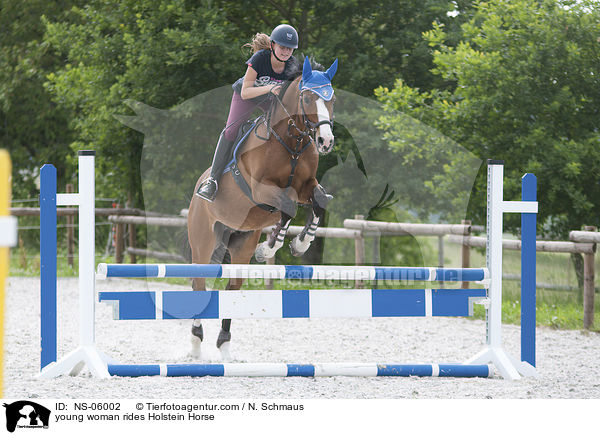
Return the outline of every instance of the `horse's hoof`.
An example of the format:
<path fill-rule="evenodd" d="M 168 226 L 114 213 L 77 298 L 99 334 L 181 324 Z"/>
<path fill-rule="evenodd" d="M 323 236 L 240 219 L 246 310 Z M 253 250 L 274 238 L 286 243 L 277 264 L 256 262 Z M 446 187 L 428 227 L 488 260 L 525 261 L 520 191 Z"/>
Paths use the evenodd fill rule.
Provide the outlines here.
<path fill-rule="evenodd" d="M 299 257 L 303 255 L 305 253 L 300 251 L 296 250 L 293 243 L 290 243 L 289 247 L 290 251 L 291 254 L 295 257 Z"/>
<path fill-rule="evenodd" d="M 266 244 L 268 243 L 266 242 L 262 242 L 264 243 L 259 244 L 256 249 L 254 255 L 257 262 L 266 262 L 267 259 L 273 257 L 275 252 L 274 252 L 273 248 L 269 248 Z"/>
<path fill-rule="evenodd" d="M 260 252 L 257 250 L 254 255 L 256 261 L 260 263 L 262 263 L 266 262 L 266 257 L 262 254 L 264 253 Z"/>
<path fill-rule="evenodd" d="M 265 253 L 264 252 L 265 250 L 263 245 L 261 244 L 260 244 L 256 247 L 254 255 L 256 260 L 256 261 L 261 263 L 266 261 Z"/>
<path fill-rule="evenodd" d="M 297 235 L 291 242 L 289 245 L 290 251 L 293 256 L 297 257 L 301 256 L 307 251 L 310 246 L 310 241 L 306 240 L 302 241 L 300 241 Z"/>

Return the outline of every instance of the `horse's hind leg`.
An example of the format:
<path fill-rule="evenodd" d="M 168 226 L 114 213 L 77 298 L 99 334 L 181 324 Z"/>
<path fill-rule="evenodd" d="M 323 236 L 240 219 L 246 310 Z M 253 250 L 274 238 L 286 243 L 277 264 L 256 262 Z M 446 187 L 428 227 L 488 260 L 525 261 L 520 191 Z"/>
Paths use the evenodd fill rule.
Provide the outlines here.
<path fill-rule="evenodd" d="M 319 224 L 323 221 L 327 205 L 333 197 L 327 193 L 321 185 L 317 185 L 314 189 L 311 196 L 312 208 L 307 219 L 305 226 L 300 234 L 295 237 L 290 244 L 290 250 L 293 256 L 301 256 L 307 251 L 315 237 L 315 234 Z"/>
<path fill-rule="evenodd" d="M 188 227 L 188 237 L 192 253 L 192 263 L 199 264 L 204 264 L 209 263 L 217 240 L 209 220 L 203 216 L 206 216 L 198 211 L 196 201 L 204 202 L 195 196 L 190 207 Z M 202 324 L 200 319 L 195 319 L 192 324 L 191 333 L 191 356 L 197 358 L 201 358 L 201 345 L 203 338 L 203 331 Z M 195 278 L 191 281 L 193 290 L 200 291 L 206 291 L 205 278 Z"/>
<path fill-rule="evenodd" d="M 191 330 L 191 334 L 190 342 L 192 347 L 191 348 L 190 355 L 196 358 L 201 358 L 201 344 L 204 337 L 202 324 L 200 319 L 194 319 Z M 198 290 L 202 291 L 206 288 L 199 288 L 198 281 L 205 279 L 194 278 L 192 284 L 193 290 Z M 204 283 L 200 286 L 204 287 Z"/>
<path fill-rule="evenodd" d="M 231 259 L 231 264 L 248 264 L 253 254 L 261 234 L 261 230 L 232 234 L 229 240 L 228 247 Z M 231 319 L 223 319 L 221 329 L 217 341 L 217 347 L 219 348 L 223 360 L 227 361 L 231 359 L 230 353 L 231 327 Z M 233 278 L 228 281 L 226 290 L 240 290 L 244 280 L 240 278 Z"/>
<path fill-rule="evenodd" d="M 219 222 L 216 222 L 211 233 L 213 236 L 212 243 L 208 243 L 211 241 L 207 236 L 207 243 L 201 251 L 203 253 L 197 257 L 203 259 L 201 263 L 224 264 L 228 253 L 227 246 L 229 243 L 229 239 L 232 233 L 232 230 Z M 201 343 L 203 340 L 203 331 L 201 319 L 194 319 L 192 326 L 192 348 L 191 355 L 197 358 L 201 358 Z M 195 278 L 192 285 L 194 290 L 205 290 L 205 278 Z M 212 246 L 212 252 L 208 255 L 210 262 L 206 258 L 207 254 Z"/>

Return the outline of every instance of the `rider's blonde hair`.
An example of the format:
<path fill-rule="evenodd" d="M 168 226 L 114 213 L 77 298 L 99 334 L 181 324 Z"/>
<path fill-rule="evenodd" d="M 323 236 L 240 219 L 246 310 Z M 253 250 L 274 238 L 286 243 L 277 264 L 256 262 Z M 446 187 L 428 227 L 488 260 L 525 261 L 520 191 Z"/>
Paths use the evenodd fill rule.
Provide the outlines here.
<path fill-rule="evenodd" d="M 256 33 L 252 38 L 251 42 L 244 44 L 243 48 L 244 47 L 248 47 L 252 49 L 253 53 L 257 52 L 264 49 L 271 49 L 271 43 L 269 35 L 262 33 Z"/>

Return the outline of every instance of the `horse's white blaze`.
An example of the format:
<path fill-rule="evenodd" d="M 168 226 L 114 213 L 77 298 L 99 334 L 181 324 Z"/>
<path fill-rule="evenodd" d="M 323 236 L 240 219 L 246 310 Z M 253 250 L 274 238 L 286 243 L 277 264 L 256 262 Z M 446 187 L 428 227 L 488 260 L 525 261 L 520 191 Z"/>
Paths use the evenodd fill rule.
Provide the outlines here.
<path fill-rule="evenodd" d="M 321 143 L 320 148 L 325 151 L 330 149 L 333 145 L 334 137 L 333 133 L 329 124 L 323 124 L 319 127 L 318 131 L 317 144 Z M 325 121 L 329 121 L 330 117 L 329 112 L 323 100 L 320 98 L 316 101 L 317 113 L 319 122 Z"/>

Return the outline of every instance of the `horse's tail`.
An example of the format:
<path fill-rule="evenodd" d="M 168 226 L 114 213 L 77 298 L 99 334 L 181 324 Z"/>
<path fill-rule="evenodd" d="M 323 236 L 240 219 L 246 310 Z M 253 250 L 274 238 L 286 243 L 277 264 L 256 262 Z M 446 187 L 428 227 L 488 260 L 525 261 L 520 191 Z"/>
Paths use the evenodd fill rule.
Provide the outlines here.
<path fill-rule="evenodd" d="M 180 245 L 180 250 L 181 254 L 187 263 L 192 263 L 192 251 L 188 236 L 187 231 L 184 233 L 182 232 L 179 245 Z"/>
<path fill-rule="evenodd" d="M 232 229 L 219 222 L 215 222 L 214 230 L 216 237 L 216 245 L 211 257 L 211 263 L 216 264 L 229 264 L 231 261 L 230 253 L 227 247 L 229 243 L 229 239 L 233 233 Z"/>
<path fill-rule="evenodd" d="M 217 238 L 217 242 L 214 250 L 212 254 L 210 262 L 214 264 L 229 264 L 231 261 L 229 250 L 227 249 L 227 245 L 232 232 L 233 231 L 219 222 L 217 222 L 215 226 L 215 230 Z M 186 262 L 192 264 L 192 251 L 187 232 L 184 235 L 182 234 L 180 245 L 181 249 L 181 253 Z"/>

